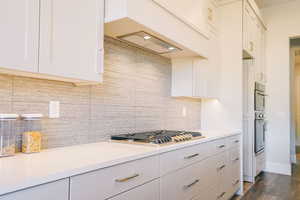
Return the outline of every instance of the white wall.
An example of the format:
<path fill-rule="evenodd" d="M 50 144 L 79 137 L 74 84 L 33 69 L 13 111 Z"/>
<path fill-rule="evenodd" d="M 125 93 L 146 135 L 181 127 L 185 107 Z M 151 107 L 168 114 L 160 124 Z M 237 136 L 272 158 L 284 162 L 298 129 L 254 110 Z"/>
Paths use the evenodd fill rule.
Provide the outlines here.
<path fill-rule="evenodd" d="M 291 174 L 290 147 L 290 100 L 290 52 L 289 41 L 290 37 L 300 36 L 300 28 L 299 24 L 300 14 L 299 10 L 300 6 L 300 0 L 290 2 L 270 7 L 264 9 L 263 13 L 268 29 L 266 39 L 266 49 L 267 79 L 268 82 L 267 87 L 268 98 L 267 115 L 269 123 L 266 138 L 266 156 L 267 161 L 266 166 L 266 171 L 285 174 Z"/>
<path fill-rule="evenodd" d="M 224 5 L 220 9 L 219 7 L 221 20 L 220 27 L 220 40 L 221 58 L 217 57 L 214 59 L 221 59 L 220 74 L 221 72 L 220 81 L 220 98 L 217 100 L 202 100 L 202 129 L 237 129 L 242 130 L 242 118 L 243 106 L 242 93 L 243 81 L 242 83 L 243 75 L 242 50 L 242 1 Z"/>

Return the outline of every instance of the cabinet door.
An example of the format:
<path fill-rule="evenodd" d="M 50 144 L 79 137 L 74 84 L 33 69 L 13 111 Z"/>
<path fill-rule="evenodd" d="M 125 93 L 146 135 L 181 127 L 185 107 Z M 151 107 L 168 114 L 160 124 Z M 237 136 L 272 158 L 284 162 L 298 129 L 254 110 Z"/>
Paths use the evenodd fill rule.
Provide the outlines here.
<path fill-rule="evenodd" d="M 176 59 L 172 59 L 172 96 L 179 96 L 192 97 L 194 92 L 194 84 L 193 75 L 194 77 L 193 59 L 187 58 L 174 58 Z"/>
<path fill-rule="evenodd" d="M 182 21 L 198 32 L 206 36 L 208 36 L 207 18 L 207 8 L 209 1 L 210 0 L 184 0 L 186 1 L 178 0 L 152 0 L 154 1 L 164 8 L 170 12 Z"/>
<path fill-rule="evenodd" d="M 216 185 L 217 181 L 217 173 L 214 167 L 215 161 L 214 159 L 209 158 L 205 160 L 189 166 L 185 168 L 179 170 L 175 172 L 162 177 L 160 184 L 161 190 L 160 196 L 161 194 L 160 200 L 189 200 L 201 194 L 202 189 L 209 189 L 212 185 Z"/>
<path fill-rule="evenodd" d="M 253 57 L 253 55 L 255 47 L 255 25 L 255 17 L 256 17 L 254 12 L 250 6 L 247 1 L 244 1 L 244 7 L 243 16 L 244 14 L 243 23 L 243 47 L 246 52 L 251 56 Z"/>
<path fill-rule="evenodd" d="M 262 82 L 263 80 L 262 66 L 261 57 L 261 39 L 262 41 L 261 32 L 261 26 L 258 21 L 256 28 L 256 34 L 255 51 L 255 63 L 256 73 L 255 77 L 256 81 L 258 81 Z"/>
<path fill-rule="evenodd" d="M 260 53 L 261 59 L 261 67 L 262 71 L 263 81 L 265 83 L 267 82 L 266 71 L 265 56 L 266 56 L 265 53 L 266 48 L 265 41 L 266 43 L 265 38 L 266 38 L 265 34 L 265 30 L 262 26 L 261 33 L 261 55 Z"/>
<path fill-rule="evenodd" d="M 39 19 L 39 0 L 1 0 L 0 3 L 0 47 L 0 66 L 4 68 L 24 71 L 29 72 L 37 72 L 38 64 L 38 41 Z"/>
<path fill-rule="evenodd" d="M 110 199 L 108 200 L 159 200 L 159 180 L 154 180 L 156 181 L 153 181 L 144 185 L 138 187 L 134 189 L 117 196 Z"/>
<path fill-rule="evenodd" d="M 211 47 L 209 55 L 209 62 L 208 71 L 209 69 L 207 76 L 206 76 L 208 80 L 207 96 L 207 98 L 217 98 L 219 97 L 220 89 L 220 83 L 221 73 L 220 66 L 221 62 L 220 60 L 221 54 L 219 46 L 219 36 L 217 35 L 213 35 L 212 34 L 210 43 Z"/>
<path fill-rule="evenodd" d="M 103 30 L 104 8 L 104 0 L 41 0 L 41 11 L 40 44 L 40 55 L 39 72 L 43 74 L 52 75 L 60 77 L 97 82 L 101 81 L 101 74 L 103 70 Z"/>
<path fill-rule="evenodd" d="M 219 20 L 217 7 L 218 2 L 214 0 L 205 0 L 209 2 L 205 3 L 207 4 L 207 20 L 208 24 L 210 27 L 211 32 L 216 33 L 218 32 L 218 25 Z"/>
<path fill-rule="evenodd" d="M 8 195 L 0 196 L 0 200 L 68 200 L 69 183 L 69 179 L 65 179 L 63 180 L 62 180 L 46 184 L 39 186 L 34 187 L 20 191 L 9 194 Z"/>
<path fill-rule="evenodd" d="M 154 156 L 117 165 L 107 168 L 98 170 L 84 174 L 78 175 L 70 178 L 70 200 L 98 200 L 107 199 L 111 197 L 132 189 L 138 186 L 146 183 L 159 177 L 159 158 L 156 156 Z M 83 184 L 86 187 L 82 188 Z"/>
<path fill-rule="evenodd" d="M 194 59 L 193 64 L 193 97 L 203 98 L 207 98 L 208 89 L 209 85 L 210 61 L 211 60 L 196 58 L 198 59 Z"/>

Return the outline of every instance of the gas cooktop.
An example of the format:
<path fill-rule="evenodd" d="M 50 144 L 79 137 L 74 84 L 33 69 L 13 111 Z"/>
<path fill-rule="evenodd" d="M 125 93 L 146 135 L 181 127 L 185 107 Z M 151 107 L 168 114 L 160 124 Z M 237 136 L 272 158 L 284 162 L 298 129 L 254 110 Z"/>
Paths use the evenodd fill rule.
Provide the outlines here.
<path fill-rule="evenodd" d="M 182 131 L 163 130 L 159 130 L 157 131 L 134 133 L 124 134 L 111 136 L 111 140 L 121 142 L 129 143 L 146 144 L 169 144 L 181 142 L 191 140 L 203 138 L 202 134 L 200 132 Z"/>

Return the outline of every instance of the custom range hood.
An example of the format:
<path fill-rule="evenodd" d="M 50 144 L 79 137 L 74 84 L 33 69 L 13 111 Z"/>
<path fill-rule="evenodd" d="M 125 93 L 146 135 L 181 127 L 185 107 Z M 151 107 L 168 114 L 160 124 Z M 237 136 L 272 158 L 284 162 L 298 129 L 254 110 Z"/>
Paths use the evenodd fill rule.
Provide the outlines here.
<path fill-rule="evenodd" d="M 204 37 L 185 23 L 180 20 L 167 10 L 159 5 L 156 0 L 105 0 L 105 35 L 111 37 L 127 42 L 141 48 L 146 49 L 163 56 L 172 58 L 177 57 L 195 56 L 206 57 L 209 51 L 209 39 Z"/>
<path fill-rule="evenodd" d="M 138 47 L 140 47 L 151 51 L 158 54 L 163 54 L 174 53 L 183 50 L 163 40 L 155 36 L 150 34 L 143 31 L 139 31 L 141 32 L 130 33 L 132 34 L 128 34 L 121 36 L 116 37 L 121 40 L 132 44 Z"/>

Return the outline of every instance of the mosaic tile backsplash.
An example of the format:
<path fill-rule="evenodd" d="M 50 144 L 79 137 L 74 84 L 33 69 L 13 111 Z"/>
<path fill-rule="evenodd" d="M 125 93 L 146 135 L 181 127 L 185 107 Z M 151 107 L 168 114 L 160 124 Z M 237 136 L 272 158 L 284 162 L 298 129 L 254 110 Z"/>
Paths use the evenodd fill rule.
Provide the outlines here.
<path fill-rule="evenodd" d="M 176 130 L 189 129 L 199 129 L 201 122 L 201 102 L 196 100 L 171 98 L 171 63 L 169 59 L 132 47 L 118 41 L 106 37 L 105 42 L 105 62 L 104 83 L 100 85 L 88 86 L 81 86 L 77 87 L 69 83 L 28 78 L 4 75 L 0 75 L 0 113 L 16 113 L 20 114 L 29 113 L 42 113 L 47 117 L 41 121 L 43 137 L 42 145 L 43 149 L 102 141 L 108 139 L 110 135 L 124 133 L 145 131 L 161 129 L 172 129 Z M 60 119 L 47 119 L 48 113 L 49 101 L 60 101 Z M 20 148 L 21 139 L 20 134 L 17 138 L 18 145 Z M 185 117 L 182 113 L 186 113 Z"/>

